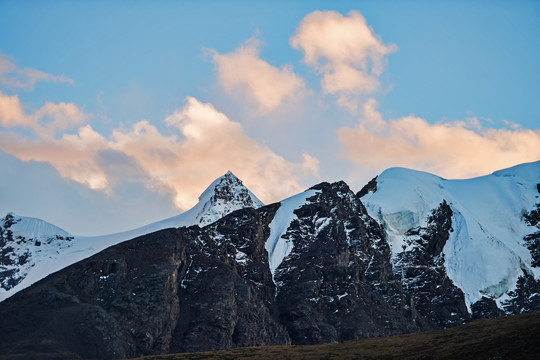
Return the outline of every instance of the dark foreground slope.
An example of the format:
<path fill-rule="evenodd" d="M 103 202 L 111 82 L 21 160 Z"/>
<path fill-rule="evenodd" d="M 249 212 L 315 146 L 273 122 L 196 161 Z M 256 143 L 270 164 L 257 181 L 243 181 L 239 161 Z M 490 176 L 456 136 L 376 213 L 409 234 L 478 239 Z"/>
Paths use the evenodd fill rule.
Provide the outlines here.
<path fill-rule="evenodd" d="M 197 360 L 208 359 L 212 360 L 253 359 L 371 359 L 457 359 L 461 360 L 474 359 L 538 359 L 540 355 L 540 312 L 522 315 L 510 316 L 501 318 L 476 320 L 468 324 L 450 329 L 380 338 L 373 338 L 349 341 L 339 344 L 304 346 L 278 346 L 241 348 L 216 352 L 190 353 L 139 358 L 146 360 Z"/>

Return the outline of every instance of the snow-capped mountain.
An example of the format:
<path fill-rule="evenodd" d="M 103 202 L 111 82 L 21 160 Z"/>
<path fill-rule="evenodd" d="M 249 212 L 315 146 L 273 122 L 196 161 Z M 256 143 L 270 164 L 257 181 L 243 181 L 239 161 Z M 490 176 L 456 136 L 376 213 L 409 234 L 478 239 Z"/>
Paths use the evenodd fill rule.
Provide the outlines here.
<path fill-rule="evenodd" d="M 238 204 L 252 204 L 202 227 L 192 226 L 170 229 L 180 225 L 178 219 L 134 230 L 130 236 L 118 235 L 117 244 L 63 269 L 0 303 L 0 335 L 0 354 L 14 354 L 20 349 L 36 353 L 61 352 L 67 357 L 110 359 L 179 352 L 225 349 L 242 346 L 333 343 L 347 340 L 445 328 L 462 324 L 475 319 L 540 310 L 540 161 L 499 171 L 487 176 L 465 180 L 446 180 L 431 174 L 399 168 L 388 169 L 356 194 L 343 182 L 322 183 L 280 202 L 261 207 L 247 191 L 220 180 L 190 213 L 192 223 L 206 224 L 204 214 L 210 214 L 209 222 L 230 210 L 228 205 L 238 199 Z M 56 259 L 56 263 L 85 251 L 98 252 L 81 238 L 74 237 L 71 252 Z M 137 234 L 146 234 L 128 241 L 122 241 Z M 111 235 L 102 241 L 111 245 Z"/>
<path fill-rule="evenodd" d="M 10 213 L 0 220 L 0 301 L 46 276 L 67 266 L 92 255 L 108 247 L 129 239 L 163 229 L 194 225 L 205 226 L 236 210 L 248 207 L 258 208 L 264 205 L 231 171 L 216 180 L 199 196 L 199 202 L 191 209 L 179 215 L 132 230 L 115 234 L 87 237 L 72 235 L 64 230 L 42 220 L 33 218 L 25 217 Z"/>
<path fill-rule="evenodd" d="M 427 173 L 400 168 L 388 169 L 376 178 L 362 193 L 361 199 L 371 216 L 381 223 L 392 250 L 393 265 L 403 269 L 408 267 L 406 254 L 412 253 L 419 244 L 415 239 L 420 239 L 428 226 L 433 213 L 445 202 L 451 212 L 448 239 L 442 248 L 440 260 L 447 275 L 457 287 L 463 291 L 468 309 L 482 298 L 494 300 L 499 308 L 512 312 L 510 305 L 521 289 L 526 278 L 532 287 L 540 278 L 540 270 L 538 258 L 538 218 L 538 214 L 540 183 L 540 162 L 534 162 L 495 172 L 491 175 L 465 180 L 447 180 Z M 530 294 L 531 299 L 540 294 Z"/>

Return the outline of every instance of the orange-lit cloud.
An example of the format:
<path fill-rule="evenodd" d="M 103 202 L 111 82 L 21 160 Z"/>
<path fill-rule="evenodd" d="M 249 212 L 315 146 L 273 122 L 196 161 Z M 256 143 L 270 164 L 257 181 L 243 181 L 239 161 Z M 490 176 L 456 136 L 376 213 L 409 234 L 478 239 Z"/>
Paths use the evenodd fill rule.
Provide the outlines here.
<path fill-rule="evenodd" d="M 338 130 L 339 138 L 346 150 L 346 157 L 362 169 L 381 171 L 388 167 L 401 166 L 431 172 L 447 178 L 465 178 L 488 174 L 494 171 L 521 163 L 535 161 L 540 158 L 540 131 L 523 129 L 514 127 L 510 129 L 499 129 L 483 127 L 477 118 L 470 118 L 463 121 L 447 122 L 432 124 L 414 115 L 385 121 L 376 109 L 376 102 L 372 100 L 364 104 L 363 117 L 355 128 L 342 128 Z"/>
<path fill-rule="evenodd" d="M 24 111 L 19 99 L 17 95 L 10 96 L 3 94 L 0 90 L 0 125 L 7 127 L 22 126 L 26 126 L 30 125 L 31 121 L 30 117 L 27 117 Z"/>
<path fill-rule="evenodd" d="M 18 126 L 33 129 L 39 136 L 53 136 L 56 131 L 60 131 L 72 128 L 83 123 L 86 118 L 85 113 L 76 105 L 72 103 L 57 103 L 48 102 L 37 110 L 30 114 L 26 114 L 18 96 L 16 95 L 11 96 L 4 94 L 0 90 L 0 126 L 9 127 L 16 127 Z"/>
<path fill-rule="evenodd" d="M 334 11 L 315 11 L 305 16 L 301 22 L 295 34 L 290 41 L 292 47 L 303 52 L 305 64 L 314 67 L 322 76 L 321 85 L 326 94 L 338 95 L 338 104 L 353 110 L 357 107 L 357 99 L 359 94 L 369 94 L 378 91 L 380 87 L 379 78 L 385 68 L 385 56 L 397 50 L 397 45 L 384 45 L 382 41 L 368 24 L 362 14 L 357 11 L 350 11 L 347 16 Z"/>
<path fill-rule="evenodd" d="M 175 202 L 181 208 L 186 209 L 193 205 L 204 188 L 216 177 L 230 170 L 238 176 L 265 202 L 275 201 L 303 190 L 300 180 L 318 172 L 318 160 L 305 154 L 302 163 L 291 163 L 268 148 L 260 145 L 246 135 L 239 123 L 232 121 L 224 114 L 218 111 L 210 103 L 203 103 L 192 97 L 188 97 L 184 109 L 175 112 L 166 118 L 166 123 L 182 135 L 181 140 L 175 136 L 163 136 L 150 123 L 143 122 L 137 123 L 131 131 L 117 131 L 113 133 L 113 148 L 134 157 L 149 174 L 151 178 L 159 181 L 176 191 Z"/>
<path fill-rule="evenodd" d="M 306 90 L 304 81 L 294 73 L 292 66 L 288 65 L 279 68 L 268 63 L 260 58 L 261 44 L 257 38 L 253 37 L 231 53 L 221 55 L 214 50 L 206 50 L 208 54 L 216 65 L 219 82 L 227 92 L 242 99 L 248 99 L 256 104 L 260 113 L 265 114 L 275 109 L 288 99 L 300 97 Z"/>
<path fill-rule="evenodd" d="M 32 90 L 37 82 L 52 82 L 74 84 L 73 80 L 64 76 L 59 76 L 50 74 L 31 68 L 19 68 L 6 56 L 0 52 L 0 86 L 19 89 L 28 90 Z"/>
<path fill-rule="evenodd" d="M 95 163 L 95 157 L 98 151 L 107 148 L 107 143 L 104 137 L 93 130 L 89 124 L 80 128 L 77 134 L 67 134 L 58 139 L 47 136 L 35 140 L 19 135 L 12 133 L 0 133 L 0 145 L 3 150 L 14 155 L 24 161 L 35 160 L 33 161 L 47 162 L 54 166 L 63 177 L 71 179 L 86 185 L 94 190 L 105 189 L 107 185 L 107 176 L 101 168 Z"/>
<path fill-rule="evenodd" d="M 108 140 L 87 125 L 80 128 L 77 134 L 64 135 L 58 139 L 48 136 L 34 140 L 12 133 L 0 133 L 0 147 L 21 159 L 48 162 L 54 166 L 62 176 L 87 185 L 92 188 L 111 191 L 118 177 L 126 173 L 137 174 L 153 190 L 167 189 L 174 194 L 176 206 L 184 210 L 195 204 L 200 193 L 217 177 L 230 170 L 238 176 L 265 202 L 276 201 L 303 190 L 302 180 L 318 172 L 318 160 L 304 153 L 302 162 L 292 163 L 248 137 L 240 124 L 231 120 L 208 103 L 203 103 L 189 96 L 184 107 L 165 118 L 172 134 L 165 135 L 147 121 L 140 121 L 129 129 L 116 129 Z M 119 174 L 110 163 L 117 163 L 120 155 L 124 168 Z"/>

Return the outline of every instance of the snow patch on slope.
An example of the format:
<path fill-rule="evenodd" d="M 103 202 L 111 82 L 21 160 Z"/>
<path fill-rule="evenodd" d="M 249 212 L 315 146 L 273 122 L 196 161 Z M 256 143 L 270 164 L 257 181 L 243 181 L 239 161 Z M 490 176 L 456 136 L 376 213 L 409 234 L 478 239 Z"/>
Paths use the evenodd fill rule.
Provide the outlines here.
<path fill-rule="evenodd" d="M 273 278 L 276 270 L 283 261 L 291 252 L 293 248 L 293 241 L 284 237 L 290 224 L 299 217 L 293 211 L 300 208 L 307 203 L 307 199 L 317 194 L 320 190 L 307 190 L 307 191 L 288 198 L 280 202 L 280 206 L 269 226 L 270 228 L 270 235 L 265 244 L 265 249 L 267 250 L 268 254 L 270 270 Z"/>
<path fill-rule="evenodd" d="M 540 162 L 534 162 L 499 171 L 487 176 L 464 180 L 447 180 L 427 173 L 401 168 L 388 169 L 377 178 L 377 191 L 366 194 L 362 199 L 370 215 L 381 222 L 385 230 L 394 258 L 403 250 L 405 231 L 417 226 L 425 226 L 431 210 L 436 209 L 443 200 L 447 201 L 454 213 L 452 220 L 453 231 L 443 250 L 447 274 L 454 283 L 464 291 L 467 305 L 470 306 L 484 295 L 493 298 L 500 304 L 506 297 L 506 293 L 514 289 L 522 268 L 540 278 L 540 269 L 531 267 L 532 259 L 529 250 L 524 246 L 523 237 L 533 231 L 523 221 L 523 214 L 533 209 L 535 203 L 539 202 L 537 186 L 540 181 Z"/>

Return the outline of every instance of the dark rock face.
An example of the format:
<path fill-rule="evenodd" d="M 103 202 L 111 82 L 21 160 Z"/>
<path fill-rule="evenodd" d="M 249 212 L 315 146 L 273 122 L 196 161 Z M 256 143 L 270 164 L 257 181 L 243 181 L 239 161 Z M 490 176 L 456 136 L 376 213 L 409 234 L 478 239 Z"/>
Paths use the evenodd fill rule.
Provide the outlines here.
<path fill-rule="evenodd" d="M 290 340 L 285 328 L 273 318 L 274 288 L 264 245 L 269 233 L 268 225 L 278 207 L 274 205 L 257 211 L 250 209 L 241 210 L 202 230 L 197 227 L 186 229 L 190 239 L 186 269 L 181 273 L 178 293 L 180 312 L 170 351 L 175 352 L 213 350 L 244 346 L 289 344 Z"/>
<path fill-rule="evenodd" d="M 222 349 L 240 346 L 286 344 L 290 343 L 287 331 L 272 317 L 273 285 L 265 256 L 264 243 L 268 224 L 275 211 L 275 206 L 258 211 L 245 209 L 219 223 L 202 230 L 197 227 L 164 230 L 117 245 L 48 277 L 0 304 L 0 332 L 5 335 L 0 345 L 0 353 L 49 352 L 62 352 L 87 358 L 110 359 L 173 352 Z"/>
<path fill-rule="evenodd" d="M 484 296 L 479 300 L 471 305 L 472 317 L 473 320 L 479 319 L 492 318 L 500 317 L 505 315 L 504 311 L 498 308 L 497 303 L 492 299 Z"/>
<path fill-rule="evenodd" d="M 292 240 L 294 247 L 291 253 L 276 270 L 275 279 L 278 288 L 276 300 L 281 322 L 286 326 L 294 344 L 332 343 L 356 338 L 388 335 L 419 330 L 412 320 L 412 313 L 406 308 L 407 298 L 394 276 L 390 262 L 390 250 L 383 238 L 379 225 L 367 215 L 365 208 L 344 182 L 330 184 L 324 183 L 313 188 L 321 192 L 309 199 L 310 203 L 295 211 L 298 218 L 292 223 L 284 236 Z"/>
<path fill-rule="evenodd" d="M 511 298 L 503 303 L 503 309 L 508 314 L 518 314 L 540 310 L 540 281 L 536 280 L 532 274 L 530 274 L 523 270 L 523 275 L 518 278 L 517 286 L 515 290 L 508 293 Z"/>
<path fill-rule="evenodd" d="M 531 271 L 522 265 L 522 270 L 523 274 L 518 279 L 516 289 L 507 294 L 511 297 L 502 304 L 504 311 L 508 314 L 518 314 L 527 312 L 540 311 L 540 281 L 536 280 Z M 524 237 L 524 242 L 531 254 L 532 260 L 532 266 L 536 268 L 540 266 L 540 204 L 536 204 L 536 208 L 523 215 L 526 224 L 535 230 Z"/>
<path fill-rule="evenodd" d="M 0 325 L 5 336 L 0 345 L 0 353 L 35 352 L 62 352 L 81 355 L 86 358 L 119 358 L 144 353 L 150 354 L 164 351 L 175 327 L 176 316 L 179 312 L 176 279 L 184 264 L 186 242 L 182 232 L 177 230 L 166 230 L 110 248 L 88 259 L 71 266 L 41 281 L 1 303 L 0 314 L 3 320 Z"/>
<path fill-rule="evenodd" d="M 533 259 L 532 266 L 536 267 L 540 267 L 540 204 L 536 204 L 536 208 L 530 212 L 524 215 L 524 219 L 527 225 L 532 227 L 536 227 L 537 231 L 525 236 L 524 240 L 527 247 L 531 253 L 532 259 Z"/>
<path fill-rule="evenodd" d="M 437 209 L 433 210 L 426 227 L 419 227 L 409 230 L 406 234 L 404 249 L 398 256 L 395 262 L 396 266 L 396 272 L 404 285 L 405 289 L 412 297 L 414 306 L 424 329 L 436 329 L 459 325 L 469 321 L 470 317 L 465 304 L 465 298 L 463 292 L 448 278 L 444 264 L 444 256 L 442 251 L 452 231 L 452 217 L 453 213 L 449 205 L 444 200 Z"/>
<path fill-rule="evenodd" d="M 357 193 L 357 197 L 360 198 L 361 198 L 365 195 L 371 192 L 376 192 L 377 190 L 377 181 L 378 175 L 371 180 Z"/>

